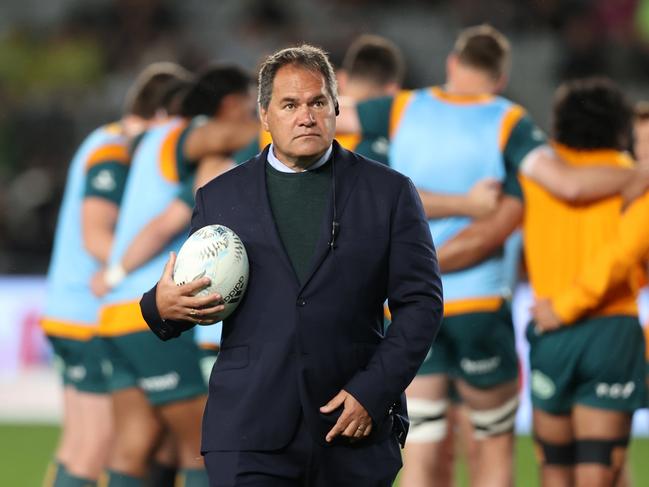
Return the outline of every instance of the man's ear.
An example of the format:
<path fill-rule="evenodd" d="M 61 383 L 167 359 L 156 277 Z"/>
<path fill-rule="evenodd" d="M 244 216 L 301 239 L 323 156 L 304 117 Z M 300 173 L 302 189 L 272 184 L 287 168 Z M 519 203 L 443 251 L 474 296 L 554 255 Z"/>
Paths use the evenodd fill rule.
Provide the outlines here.
<path fill-rule="evenodd" d="M 267 121 L 267 110 L 266 110 L 259 105 L 258 114 L 259 112 L 259 118 L 263 128 L 265 131 L 269 131 L 269 129 Z"/>

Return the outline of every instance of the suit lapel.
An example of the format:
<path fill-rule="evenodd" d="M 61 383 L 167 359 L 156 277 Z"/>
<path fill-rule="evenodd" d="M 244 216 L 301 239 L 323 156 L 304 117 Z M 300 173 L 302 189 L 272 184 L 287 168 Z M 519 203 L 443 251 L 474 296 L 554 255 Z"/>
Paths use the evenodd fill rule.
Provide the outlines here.
<path fill-rule="evenodd" d="M 268 240 L 269 245 L 274 249 L 279 260 L 295 278 L 298 283 L 298 279 L 279 235 L 270 205 L 266 181 L 266 168 L 267 154 L 270 146 L 267 146 L 258 156 L 250 161 L 250 169 L 253 173 L 254 184 L 250 185 L 245 188 L 248 192 L 253 209 Z"/>
<path fill-rule="evenodd" d="M 336 220 L 340 223 L 343 212 L 358 178 L 359 166 L 357 162 L 349 152 L 345 150 L 334 139 L 333 144 L 332 162 L 333 166 L 332 176 L 335 180 L 336 202 Z M 329 244 L 332 234 L 332 223 L 334 219 L 333 208 L 333 201 L 331 196 L 320 229 L 320 235 L 313 255 L 309 272 L 306 276 L 300 290 L 304 289 L 322 264 L 331 249 Z M 339 226 L 338 235 L 343 230 Z M 335 183 L 332 179 L 332 185 Z"/>

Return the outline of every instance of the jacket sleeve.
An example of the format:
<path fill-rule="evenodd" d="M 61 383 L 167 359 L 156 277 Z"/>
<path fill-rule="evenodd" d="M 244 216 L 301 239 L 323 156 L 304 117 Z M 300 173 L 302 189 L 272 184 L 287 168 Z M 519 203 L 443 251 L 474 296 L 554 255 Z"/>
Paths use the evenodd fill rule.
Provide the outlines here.
<path fill-rule="evenodd" d="M 178 337 L 181 333 L 194 327 L 194 324 L 190 322 L 182 322 L 162 319 L 157 308 L 156 301 L 157 283 L 153 288 L 146 292 L 142 297 L 140 301 L 140 308 L 143 317 L 150 329 L 163 341 Z M 193 234 L 197 230 L 204 226 L 202 188 L 196 193 L 196 203 L 194 207 L 189 235 Z"/>
<path fill-rule="evenodd" d="M 628 282 L 635 267 L 646 261 L 649 251 L 649 226 L 645 223 L 649 213 L 649 192 L 635 201 L 621 217 L 617 234 L 612 236 L 597 252 L 590 264 L 584 268 L 571 287 L 553 300 L 553 307 L 563 324 L 571 324 L 596 307 L 603 301 L 607 293 L 624 282 Z"/>
<path fill-rule="evenodd" d="M 392 211 L 391 220 L 391 237 L 389 259 L 388 302 L 392 315 L 392 321 L 383 340 L 372 357 L 366 369 L 359 371 L 344 388 L 364 406 L 374 421 L 379 422 L 390 412 L 392 407 L 412 380 L 431 347 L 441 324 L 443 309 L 442 285 L 435 251 L 421 202 L 414 186 L 409 179 L 405 179 Z"/>

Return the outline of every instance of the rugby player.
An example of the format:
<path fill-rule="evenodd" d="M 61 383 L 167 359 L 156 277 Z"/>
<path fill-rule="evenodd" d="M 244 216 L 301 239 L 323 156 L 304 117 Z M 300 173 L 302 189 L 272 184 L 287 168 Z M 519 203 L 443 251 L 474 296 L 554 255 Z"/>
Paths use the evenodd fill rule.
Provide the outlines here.
<path fill-rule="evenodd" d="M 626 454 L 633 412 L 646 404 L 644 341 L 637 317 L 635 295 L 649 257 L 649 238 L 645 224 L 649 211 L 649 193 L 635 200 L 620 216 L 621 198 L 614 198 L 583 208 L 562 208 L 524 180 L 525 193 L 530 195 L 525 234 L 529 234 L 528 266 L 537 301 L 532 311 L 535 321 L 527 328 L 531 347 L 530 355 L 535 434 L 539 446 L 543 485 L 616 485 Z M 633 161 L 623 152 L 628 146 L 632 112 L 618 87 L 604 79 L 589 79 L 567 83 L 556 94 L 554 131 L 556 140 L 573 164 L 599 164 L 616 157 L 619 165 L 630 165 Z M 550 217 L 555 231 L 540 240 L 541 225 L 548 223 Z M 638 147 L 638 118 L 636 114 L 636 155 L 644 154 Z"/>
<path fill-rule="evenodd" d="M 48 277 L 48 291 L 42 326 L 51 343 L 62 374 L 64 386 L 64 415 L 62 433 L 56 455 L 56 464 L 50 469 L 45 484 L 60 487 L 93 485 L 104 467 L 112 434 L 112 413 L 101 361 L 101 342 L 96 337 L 99 302 L 90 291 L 90 277 L 107 261 L 130 161 L 129 147 L 132 140 L 156 120 L 159 112 L 159 102 L 163 93 L 188 76 L 182 69 L 169 63 L 157 63 L 142 72 L 127 95 L 124 115 L 120 121 L 100 127 L 88 136 L 75 154 L 69 172 L 63 201 L 57 226 L 55 242 Z"/>

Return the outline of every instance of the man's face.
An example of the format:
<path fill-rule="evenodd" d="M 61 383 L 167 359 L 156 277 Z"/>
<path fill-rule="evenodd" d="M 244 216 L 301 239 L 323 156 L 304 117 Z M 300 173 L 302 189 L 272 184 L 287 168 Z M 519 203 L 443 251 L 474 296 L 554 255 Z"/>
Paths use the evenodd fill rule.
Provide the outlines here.
<path fill-rule="evenodd" d="M 649 167 L 649 120 L 639 120 L 634 123 L 634 154 L 638 164 L 645 167 Z"/>
<path fill-rule="evenodd" d="M 324 76 L 318 72 L 294 65 L 285 65 L 278 70 L 274 79 L 271 99 L 267 110 L 259 109 L 263 127 L 271 133 L 275 155 L 285 164 L 306 167 L 322 155 L 331 144 L 335 133 L 335 114 L 334 103 L 327 91 Z"/>

